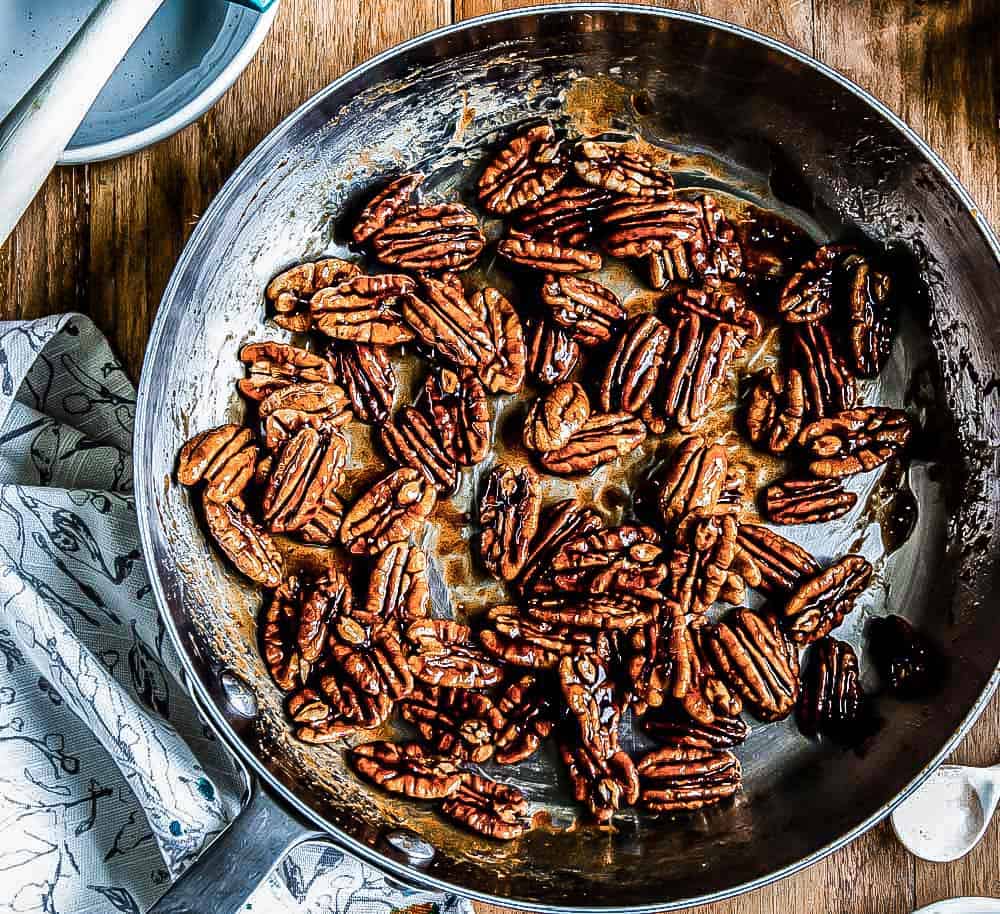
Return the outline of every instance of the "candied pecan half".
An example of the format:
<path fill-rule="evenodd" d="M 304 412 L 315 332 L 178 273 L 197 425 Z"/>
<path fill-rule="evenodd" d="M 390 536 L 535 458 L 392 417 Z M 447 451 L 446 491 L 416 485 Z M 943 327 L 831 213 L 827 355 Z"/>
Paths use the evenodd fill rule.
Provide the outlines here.
<path fill-rule="evenodd" d="M 849 352 L 852 370 L 860 377 L 876 378 L 891 355 L 894 319 L 892 301 L 892 281 L 890 275 L 873 270 L 863 258 L 856 256 L 847 259 L 845 266 L 850 273 L 848 296 L 848 322 Z"/>
<path fill-rule="evenodd" d="M 442 814 L 471 830 L 498 840 L 512 840 L 522 836 L 532 827 L 528 814 L 528 801 L 522 792 L 514 786 L 502 784 L 477 774 L 466 772 L 462 776 L 462 783 L 458 790 L 441 803 L 440 810 Z"/>
<path fill-rule="evenodd" d="M 489 657 L 470 643 L 471 632 L 468 627 L 448 620 L 425 619 L 412 623 L 407 629 L 407 639 L 417 647 L 417 653 L 409 657 L 409 666 L 415 678 L 428 685 L 467 689 L 485 689 L 499 683 L 502 677 L 502 668 Z"/>
<path fill-rule="evenodd" d="M 822 734 L 840 743 L 849 744 L 858 742 L 864 735 L 861 725 L 864 707 L 864 693 L 860 683 L 858 658 L 851 644 L 826 636 L 816 643 L 803 675 L 796 716 L 799 728 L 804 735 L 815 738 Z"/>
<path fill-rule="evenodd" d="M 550 125 L 542 124 L 528 129 L 512 139 L 483 170 L 478 182 L 478 199 L 489 212 L 505 215 L 536 202 L 562 181 L 568 170 L 561 148 L 561 142 Z"/>
<path fill-rule="evenodd" d="M 738 524 L 733 514 L 708 514 L 691 513 L 682 518 L 676 527 L 673 550 L 670 557 L 670 597 L 679 604 L 684 613 L 704 615 L 719 597 L 728 580 L 730 567 L 735 556 Z"/>
<path fill-rule="evenodd" d="M 753 586 L 765 594 L 786 593 L 795 589 L 802 580 L 819 572 L 820 567 L 813 557 L 800 546 L 761 524 L 740 524 L 737 539 L 738 556 L 751 563 L 757 572 Z"/>
<path fill-rule="evenodd" d="M 308 677 L 309 668 L 321 658 L 327 645 L 327 638 L 330 627 L 339 617 L 350 613 L 352 606 L 352 596 L 348 581 L 342 573 L 332 568 L 309 586 L 298 589 L 299 606 L 298 623 L 295 635 L 296 647 L 300 656 L 299 666 L 303 681 Z"/>
<path fill-rule="evenodd" d="M 329 492 L 315 516 L 306 524 L 295 532 L 297 537 L 303 541 L 313 545 L 332 546 L 336 545 L 345 507 L 341 499 L 335 493 Z"/>
<path fill-rule="evenodd" d="M 540 519 L 537 536 L 532 542 L 518 581 L 521 590 L 525 593 L 533 592 L 536 582 L 546 571 L 551 558 L 564 542 L 576 536 L 585 534 L 605 527 L 604 521 L 593 509 L 580 506 L 576 501 L 570 499 L 555 503 L 543 512 Z"/>
<path fill-rule="evenodd" d="M 608 341 L 627 315 L 617 296 L 609 289 L 594 281 L 570 275 L 546 275 L 541 290 L 541 300 L 549 310 L 553 321 L 569 330 L 571 335 L 580 345 L 592 347 Z"/>
<path fill-rule="evenodd" d="M 783 609 L 783 626 L 792 642 L 799 645 L 806 645 L 823 637 L 842 623 L 846 615 L 852 611 L 857 597 L 867 588 L 873 573 L 872 565 L 860 555 L 846 555 L 825 569 L 802 582 L 789 597 Z"/>
<path fill-rule="evenodd" d="M 610 645 L 604 633 L 563 624 L 544 622 L 523 616 L 515 606 L 494 606 L 487 614 L 487 626 L 479 634 L 482 645 L 490 654 L 513 666 L 541 669 L 554 669 L 561 656 L 586 650 L 607 657 L 610 653 Z"/>
<path fill-rule="evenodd" d="M 566 445 L 571 438 L 586 422 L 590 415 L 590 405 L 585 390 L 576 382 L 563 382 L 537 398 L 530 408 L 523 427 L 523 442 L 527 449 L 542 452 L 556 450 Z"/>
<path fill-rule="evenodd" d="M 324 358 L 299 347 L 272 341 L 245 345 L 240 351 L 239 358 L 248 367 L 249 377 L 238 381 L 238 388 L 241 394 L 251 400 L 262 401 L 276 390 L 296 383 L 311 382 L 335 382 L 334 367 Z"/>
<path fill-rule="evenodd" d="M 472 368 L 493 358 L 494 350 L 490 329 L 486 322 L 481 302 L 476 308 L 467 300 L 461 283 L 455 275 L 449 274 L 441 278 L 427 275 L 421 277 L 423 297 L 407 296 L 404 300 L 402 315 L 422 341 L 448 360 L 459 366 Z"/>
<path fill-rule="evenodd" d="M 650 624 L 658 608 L 649 602 L 625 594 L 610 596 L 601 594 L 569 598 L 564 593 L 551 596 L 530 598 L 525 605 L 525 612 L 533 621 L 546 623 L 551 625 L 610 631 L 626 631 Z"/>
<path fill-rule="evenodd" d="M 373 554 L 382 552 L 395 542 L 403 542 L 420 529 L 436 504 L 436 490 L 419 471 L 406 466 L 389 474 L 377 482 L 361 496 L 344 516 L 340 531 L 340 541 L 351 554 Z"/>
<path fill-rule="evenodd" d="M 763 617 L 749 610 L 743 609 L 734 612 L 725 620 L 707 628 L 705 635 L 706 645 L 719 673 L 763 721 L 776 721 L 788 716 L 794 708 L 798 694 L 799 663 L 796 648 L 784 635 L 775 620 Z"/>
<path fill-rule="evenodd" d="M 806 410 L 805 393 L 802 375 L 797 369 L 791 368 L 785 376 L 769 368 L 758 373 L 752 380 L 747 402 L 745 421 L 749 439 L 755 445 L 774 454 L 782 454 L 795 442 L 802 428 Z"/>
<path fill-rule="evenodd" d="M 311 299 L 310 308 L 314 323 L 317 329 L 331 338 L 347 342 L 391 346 L 411 341 L 415 335 L 402 319 L 402 304 L 415 290 L 416 284 L 409 276 L 384 274 L 373 276 L 363 275 L 335 286 L 321 290 Z"/>
<path fill-rule="evenodd" d="M 236 424 L 226 424 L 195 435 L 185 443 L 180 451 L 177 474 L 178 481 L 187 486 L 194 486 L 203 481 L 210 481 L 225 468 L 230 460 L 252 445 L 253 435 L 250 429 Z"/>
<path fill-rule="evenodd" d="M 659 502 L 661 516 L 665 525 L 670 529 L 684 516 L 692 513 L 713 514 L 723 490 L 729 470 L 728 456 L 725 448 L 718 444 L 708 445 L 702 436 L 687 436 L 672 453 L 665 470 Z"/>
<path fill-rule="evenodd" d="M 350 750 L 349 757 L 353 767 L 359 775 L 385 790 L 417 799 L 438 799 L 454 795 L 462 785 L 462 772 L 458 765 L 450 759 L 427 752 L 417 743 L 394 743 L 386 741 L 377 741 L 357 746 Z"/>
<path fill-rule="evenodd" d="M 625 259 L 636 259 L 667 252 L 676 259 L 678 269 L 672 271 L 671 279 L 689 279 L 692 274 L 684 249 L 685 245 L 695 239 L 700 229 L 701 208 L 695 203 L 675 199 L 653 200 L 637 197 L 624 197 L 606 208 L 602 215 L 603 234 L 602 246 L 609 255 Z"/>
<path fill-rule="evenodd" d="M 736 794 L 742 783 L 741 765 L 732 753 L 724 750 L 669 746 L 649 752 L 637 764 L 641 787 L 638 803 L 653 811 L 697 810 L 718 803 Z"/>
<path fill-rule="evenodd" d="M 484 353 L 477 368 L 477 372 L 488 390 L 493 393 L 518 393 L 523 386 L 527 360 L 527 352 L 522 324 L 520 318 L 508 299 L 496 289 L 488 287 L 475 292 L 470 303 L 474 312 L 485 314 L 493 352 L 488 355 Z"/>
<path fill-rule="evenodd" d="M 457 466 L 472 466 L 482 461 L 488 453 L 492 433 L 490 412 L 486 392 L 480 380 L 469 370 L 454 371 L 447 368 L 439 368 L 429 373 L 416 404 L 432 423 L 443 450 Z"/>
<path fill-rule="evenodd" d="M 799 436 L 799 443 L 810 457 L 809 470 L 814 476 L 828 478 L 843 477 L 875 469 L 899 454 L 908 444 L 912 431 L 909 419 L 904 411 L 883 407 L 868 406 L 843 411 L 809 424 Z"/>
<path fill-rule="evenodd" d="M 328 432 L 345 424 L 353 417 L 349 403 L 342 387 L 326 382 L 309 382 L 295 384 L 275 390 L 258 405 L 258 416 L 264 428 L 265 444 L 268 450 L 275 451 L 300 429 L 308 425 L 320 432 Z"/>
<path fill-rule="evenodd" d="M 538 383 L 549 386 L 558 384 L 567 380 L 576 368 L 580 357 L 580 348 L 566 329 L 546 320 L 542 319 L 529 324 L 527 340 L 527 370 Z"/>
<path fill-rule="evenodd" d="M 768 519 L 775 523 L 789 525 L 828 521 L 844 516 L 853 508 L 857 501 L 857 494 L 844 490 L 841 481 L 832 479 L 785 479 L 771 485 L 765 490 L 764 503 Z"/>
<path fill-rule="evenodd" d="M 574 800 L 585 804 L 595 822 L 600 825 L 608 825 L 619 809 L 632 805 L 638 800 L 640 791 L 639 777 L 634 762 L 624 750 L 618 749 L 606 758 L 599 757 L 586 747 L 577 743 L 575 733 L 559 739 L 559 751 L 568 773 L 573 789 Z"/>
<path fill-rule="evenodd" d="M 706 723 L 694 720 L 676 702 L 669 702 L 642 718 L 641 724 L 643 731 L 662 744 L 682 748 L 710 750 L 730 749 L 743 744 L 750 734 L 750 728 L 741 717 L 728 717 L 716 716 L 712 722 Z"/>
<path fill-rule="evenodd" d="M 399 541 L 379 554 L 371 571 L 364 611 L 372 619 L 395 620 L 404 625 L 427 616 L 429 596 L 426 555 L 419 546 Z"/>
<path fill-rule="evenodd" d="M 479 506 L 479 519 L 482 530 L 478 540 L 478 552 L 484 567 L 501 580 L 511 581 L 519 574 L 527 557 L 529 547 L 537 532 L 541 498 L 537 477 L 529 468 L 517 471 L 503 464 L 495 466 L 489 475 Z"/>
<path fill-rule="evenodd" d="M 603 378 L 600 391 L 600 405 L 605 412 L 625 411 L 638 414 L 652 395 L 660 375 L 666 350 L 670 341 L 670 329 L 652 314 L 641 314 L 630 320 L 620 337 Z"/>
<path fill-rule="evenodd" d="M 462 203 L 444 203 L 405 207 L 398 211 L 388 224 L 371 239 L 375 255 L 381 262 L 393 267 L 419 272 L 467 269 L 478 258 L 485 244 L 485 238 L 474 213 Z"/>
<path fill-rule="evenodd" d="M 548 687 L 535 675 L 527 674 L 511 682 L 497 700 L 497 707 L 505 719 L 505 725 L 496 739 L 495 761 L 501 765 L 515 764 L 533 755 L 544 740 L 550 736 L 555 726 L 555 712 Z"/>
<path fill-rule="evenodd" d="M 614 198 L 614 194 L 598 188 L 564 185 L 552 191 L 531 206 L 517 213 L 509 228 L 510 237 L 553 243 L 559 246 L 586 250 L 590 248 L 604 209 Z"/>
<path fill-rule="evenodd" d="M 835 349 L 830 333 L 822 321 L 797 325 L 792 332 L 790 352 L 793 365 L 799 369 L 803 379 L 808 415 L 813 418 L 820 419 L 833 413 L 853 407 L 857 396 L 855 379 L 842 355 Z"/>
<path fill-rule="evenodd" d="M 880 675 L 893 695 L 901 699 L 910 699 L 923 697 L 931 693 L 938 684 L 944 671 L 942 658 L 937 650 L 928 639 L 901 616 L 891 614 L 885 617 L 873 619 L 870 624 L 869 641 L 872 656 Z"/>
<path fill-rule="evenodd" d="M 336 431 L 322 434 L 309 425 L 299 430 L 282 447 L 269 477 L 262 501 L 263 519 L 272 532 L 294 531 L 301 528 L 315 517 L 331 492 L 341 483 L 349 448 L 346 438 Z"/>
<path fill-rule="evenodd" d="M 238 508 L 231 502 L 220 503 L 203 497 L 202 502 L 209 531 L 222 552 L 240 572 L 252 581 L 269 588 L 277 588 L 283 579 L 283 561 L 281 553 L 268 533 L 263 529 L 246 513 Z"/>
<path fill-rule="evenodd" d="M 609 413 L 605 414 L 591 414 L 587 421 L 575 432 L 563 447 L 538 455 L 539 462 L 548 472 L 564 475 L 578 475 L 590 473 L 597 467 L 633 453 L 646 437 L 646 428 L 642 421 L 628 413 Z"/>
<path fill-rule="evenodd" d="M 821 320 L 832 312 L 837 274 L 845 255 L 851 253 L 851 249 L 841 245 L 825 245 L 818 248 L 811 259 L 787 280 L 779 296 L 778 311 L 788 323 L 809 323 Z"/>
<path fill-rule="evenodd" d="M 586 596 L 617 593 L 653 601 L 661 599 L 660 587 L 668 575 L 660 536 L 649 526 L 624 525 L 616 528 L 586 533 L 564 540 L 551 555 L 546 570 L 534 588 L 537 593 L 556 591 Z"/>
<path fill-rule="evenodd" d="M 352 237 L 356 243 L 363 244 L 382 231 L 408 204 L 426 177 L 421 173 L 415 172 L 403 175 L 391 182 L 381 191 L 373 197 L 362 211 L 352 232 Z"/>
<path fill-rule="evenodd" d="M 261 653 L 268 671 L 279 688 L 287 692 L 308 681 L 312 666 L 308 661 L 303 662 L 297 641 L 297 635 L 300 627 L 301 605 L 301 588 L 299 579 L 293 575 L 285 579 L 271 595 L 261 612 L 260 631 Z"/>
<path fill-rule="evenodd" d="M 387 420 L 391 411 L 397 386 L 396 378 L 386 347 L 365 344 L 335 343 L 328 350 L 328 356 L 351 403 L 354 414 L 362 421 L 370 423 L 381 423 Z"/>
<path fill-rule="evenodd" d="M 497 253 L 512 263 L 532 269 L 554 273 L 573 273 L 597 271 L 602 267 L 602 259 L 599 254 L 581 249 L 565 246 L 552 242 L 518 238 L 505 238 L 497 244 Z"/>
<path fill-rule="evenodd" d="M 574 152 L 574 169 L 584 183 L 609 190 L 621 195 L 639 197 L 668 197 L 672 195 L 673 179 L 669 171 L 658 167 L 647 157 L 640 153 L 628 151 L 623 145 L 589 140 L 584 140 L 578 144 Z"/>
<path fill-rule="evenodd" d="M 268 286 L 265 294 L 275 313 L 272 319 L 281 327 L 292 332 L 305 333 L 312 328 L 312 320 L 309 309 L 309 302 L 313 294 L 321 289 L 349 280 L 361 274 L 361 269 L 356 265 L 334 257 L 313 263 L 302 263 L 275 277 Z"/>
<path fill-rule="evenodd" d="M 443 688 L 421 685 L 409 696 L 400 702 L 399 707 L 403 719 L 413 724 L 428 747 L 439 754 L 460 760 L 481 763 L 490 759 L 494 754 L 499 733 L 506 725 L 506 719 L 486 694 L 461 689 Z"/>
<path fill-rule="evenodd" d="M 688 247 L 689 258 L 695 271 L 703 277 L 734 280 L 741 278 L 743 262 L 742 250 L 734 228 L 716 199 L 707 193 L 698 199 L 700 232 Z"/>
<path fill-rule="evenodd" d="M 380 434 L 381 443 L 388 456 L 397 466 L 414 468 L 420 472 L 428 482 L 442 492 L 452 492 L 458 485 L 458 468 L 451 455 L 447 453 L 437 430 L 429 419 L 415 406 L 407 406 L 398 412 L 391 423 L 383 425 Z"/>

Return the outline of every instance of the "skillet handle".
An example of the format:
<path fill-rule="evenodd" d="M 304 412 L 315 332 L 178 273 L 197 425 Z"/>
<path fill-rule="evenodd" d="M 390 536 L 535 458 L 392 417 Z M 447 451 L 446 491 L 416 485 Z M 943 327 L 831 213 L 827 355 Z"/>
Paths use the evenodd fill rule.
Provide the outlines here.
<path fill-rule="evenodd" d="M 329 838 L 308 825 L 251 779 L 249 790 L 249 801 L 235 819 L 149 910 L 146 914 L 236 914 L 256 888 L 292 848 L 307 841 Z"/>

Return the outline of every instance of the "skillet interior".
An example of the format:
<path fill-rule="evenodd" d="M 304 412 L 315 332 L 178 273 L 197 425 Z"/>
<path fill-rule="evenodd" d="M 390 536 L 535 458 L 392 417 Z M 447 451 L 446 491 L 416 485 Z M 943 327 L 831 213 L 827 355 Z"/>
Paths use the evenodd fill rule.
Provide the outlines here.
<path fill-rule="evenodd" d="M 243 165 L 201 221 L 166 292 L 147 356 L 137 425 L 138 497 L 148 563 L 165 613 L 202 692 L 218 699 L 220 672 L 234 670 L 256 693 L 261 715 L 249 722 L 220 700 L 217 707 L 239 741 L 293 797 L 365 847 L 376 848 L 385 828 L 403 822 L 438 848 L 426 876 L 466 891 L 522 903 L 586 907 L 657 906 L 729 891 L 793 866 L 835 843 L 881 811 L 944 748 L 991 683 L 1000 650 L 1000 621 L 992 582 L 996 573 L 996 393 L 1000 271 L 988 238 L 951 183 L 905 134 L 862 98 L 815 67 L 730 29 L 658 11 L 593 7 L 523 12 L 438 33 L 351 75 L 314 100 L 276 131 Z M 918 622 L 949 659 L 949 673 L 931 704 L 879 701 L 883 732 L 862 756 L 810 745 L 788 724 L 759 727 L 742 752 L 747 790 L 734 806 L 670 823 L 625 815 L 615 833 L 539 830 L 508 846 L 480 841 L 441 824 L 433 814 L 368 791 L 345 770 L 338 748 L 308 749 L 290 739 L 279 697 L 259 659 L 252 622 L 260 595 L 230 572 L 207 542 L 187 492 L 172 480 L 178 448 L 193 432 L 242 417 L 236 351 L 245 341 L 285 336 L 264 322 L 262 289 L 270 277 L 295 261 L 343 251 L 341 219 L 384 177 L 416 166 L 432 172 L 435 187 L 456 191 L 459 171 L 478 172 L 478 163 L 513 123 L 539 116 L 567 119 L 578 127 L 630 131 L 684 154 L 689 183 L 720 185 L 740 196 L 786 209 L 820 238 L 853 234 L 887 247 L 915 278 L 892 363 L 867 399 L 916 410 L 928 428 L 908 477 L 920 509 L 916 531 L 899 551 L 884 557 L 882 512 L 870 506 L 810 546 L 821 559 L 856 548 L 875 560 L 879 585 L 839 633 L 860 646 L 865 619 L 888 608 Z M 519 769 L 514 779 L 561 819 L 566 790 L 544 765 Z"/>

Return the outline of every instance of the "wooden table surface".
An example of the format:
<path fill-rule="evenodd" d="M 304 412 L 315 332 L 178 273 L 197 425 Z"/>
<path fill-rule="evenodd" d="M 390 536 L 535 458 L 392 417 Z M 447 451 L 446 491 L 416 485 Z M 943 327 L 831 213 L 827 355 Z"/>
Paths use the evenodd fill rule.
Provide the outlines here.
<path fill-rule="evenodd" d="M 285 115 L 346 70 L 397 42 L 452 21 L 521 4 L 492 0 L 368 0 L 283 0 L 274 29 L 251 66 L 217 107 L 197 123 L 156 147 L 116 162 L 62 169 L 53 174 L 10 241 L 0 249 L 0 319 L 30 318 L 62 311 L 86 312 L 103 328 L 124 358 L 134 380 L 138 378 L 149 328 L 175 262 L 197 219 L 236 166 Z M 996 227 L 1000 227 L 1000 6 L 999 0 L 679 0 L 660 4 L 725 19 L 778 38 L 839 69 L 881 99 L 929 141 L 963 181 Z M 777 914 L 900 914 L 939 899 L 959 895 L 1000 896 L 1000 828 L 995 820 L 982 844 L 963 861 L 948 865 L 924 864 L 905 853 L 886 824 L 804 872 L 748 896 L 704 909 L 716 914 L 770 912 Z M 956 754 L 958 762 L 982 765 L 1000 762 L 1000 701 L 995 700 Z"/>

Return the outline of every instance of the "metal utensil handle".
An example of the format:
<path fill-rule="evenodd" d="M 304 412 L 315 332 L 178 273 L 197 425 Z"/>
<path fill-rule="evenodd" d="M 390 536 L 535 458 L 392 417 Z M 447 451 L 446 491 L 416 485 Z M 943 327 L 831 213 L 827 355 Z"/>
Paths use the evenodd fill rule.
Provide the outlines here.
<path fill-rule="evenodd" d="M 5 241 L 36 194 L 117 66 L 164 0 L 102 0 L 57 58 L 0 124 L 0 245 Z"/>
<path fill-rule="evenodd" d="M 264 789 L 252 781 L 249 802 L 223 833 L 206 849 L 192 866 L 172 885 L 147 914 L 236 914 L 256 888 L 292 848 L 306 841 L 328 839 L 290 812 Z"/>

